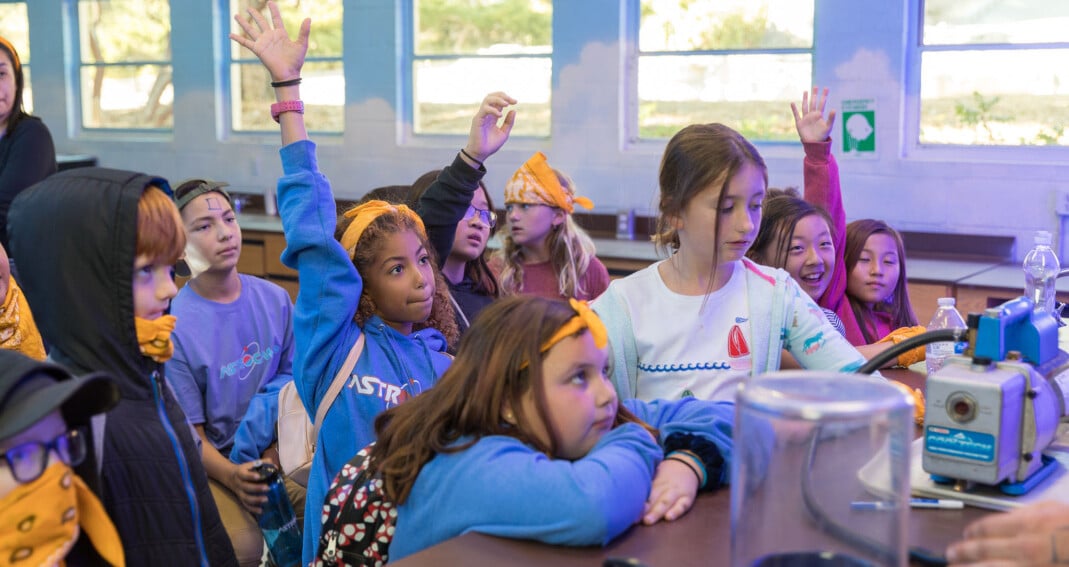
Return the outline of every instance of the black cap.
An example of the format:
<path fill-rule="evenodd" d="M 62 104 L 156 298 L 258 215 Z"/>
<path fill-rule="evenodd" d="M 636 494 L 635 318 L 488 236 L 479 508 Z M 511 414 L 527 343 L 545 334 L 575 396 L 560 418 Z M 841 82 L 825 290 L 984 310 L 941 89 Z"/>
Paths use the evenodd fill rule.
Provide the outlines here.
<path fill-rule="evenodd" d="M 119 389 L 113 377 L 105 372 L 98 372 L 79 377 L 74 376 L 61 366 L 37 361 L 15 351 L 0 349 L 0 441 L 5 440 L 28 428 L 55 409 L 60 410 L 68 426 L 87 425 L 91 416 L 104 412 L 115 406 L 119 399 Z"/>

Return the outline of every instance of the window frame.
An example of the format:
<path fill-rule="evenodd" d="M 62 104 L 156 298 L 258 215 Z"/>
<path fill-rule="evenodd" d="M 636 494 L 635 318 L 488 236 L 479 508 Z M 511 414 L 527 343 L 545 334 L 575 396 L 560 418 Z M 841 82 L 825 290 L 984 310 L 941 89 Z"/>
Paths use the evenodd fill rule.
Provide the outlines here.
<path fill-rule="evenodd" d="M 65 4 L 67 11 L 67 20 L 70 24 L 69 58 L 67 68 L 69 111 L 71 115 L 71 126 L 75 136 L 114 136 L 133 140 L 137 139 L 170 140 L 174 138 L 174 112 L 175 102 L 172 100 L 172 124 L 170 128 L 86 127 L 83 106 L 83 88 L 81 76 L 84 69 L 102 67 L 123 67 L 141 65 L 151 65 L 170 67 L 172 72 L 171 89 L 175 89 L 173 74 L 174 70 L 173 17 L 174 0 L 168 0 L 169 18 L 168 42 L 170 46 L 171 59 L 165 61 L 143 60 L 135 60 L 118 63 L 86 63 L 82 61 L 80 12 L 79 7 L 82 0 L 68 0 Z"/>
<path fill-rule="evenodd" d="M 511 134 L 510 140 L 520 141 L 521 145 L 510 142 L 510 146 L 522 145 L 523 141 L 534 142 L 553 140 L 553 103 L 556 87 L 556 75 L 558 67 L 555 57 L 556 30 L 551 28 L 551 51 L 547 54 L 449 54 L 417 55 L 415 48 L 418 32 L 415 28 L 416 18 L 415 0 L 405 0 L 398 3 L 400 44 L 398 61 L 396 109 L 399 108 L 398 143 L 405 145 L 423 145 L 432 146 L 467 137 L 468 133 L 416 133 L 415 71 L 416 61 L 444 61 L 470 59 L 484 60 L 501 59 L 547 59 L 550 63 L 550 77 L 549 128 L 545 135 Z M 473 111 L 481 101 L 474 99 L 471 103 Z M 551 0 L 555 11 L 558 0 Z M 555 22 L 550 26 L 555 28 Z"/>
<path fill-rule="evenodd" d="M 899 130 L 902 135 L 900 146 L 900 157 L 920 161 L 950 161 L 966 163 L 989 163 L 993 162 L 1047 164 L 1062 164 L 1069 160 L 1069 146 L 1011 145 L 972 145 L 920 143 L 922 57 L 925 52 L 1004 51 L 1069 48 L 1069 42 L 1059 43 L 1048 42 L 1020 44 L 943 44 L 927 46 L 923 44 L 925 0 L 909 0 L 906 24 L 906 50 L 904 61 L 903 111 Z"/>
<path fill-rule="evenodd" d="M 234 86 L 231 78 L 235 65 L 251 65 L 262 67 L 262 62 L 247 48 L 241 47 L 238 52 L 248 56 L 233 58 L 233 45 L 229 35 L 236 24 L 231 13 L 231 0 L 218 0 L 218 9 L 222 17 L 218 18 L 220 31 L 220 52 L 217 80 L 217 91 L 220 97 L 219 101 L 221 125 L 224 136 L 232 136 L 243 140 L 261 137 L 268 134 L 277 135 L 277 128 L 265 123 L 264 129 L 235 129 L 234 124 Z M 342 128 L 337 131 L 314 129 L 308 129 L 308 133 L 324 139 L 328 143 L 342 138 L 348 127 L 346 116 L 347 101 L 343 101 L 342 110 Z M 306 65 L 310 63 L 340 63 L 343 80 L 348 80 L 344 46 L 342 52 L 336 57 L 320 56 L 306 56 L 304 61 Z M 344 32 L 345 6 L 346 2 L 342 2 L 343 43 L 345 41 Z M 289 30 L 292 36 L 297 30 Z"/>
<path fill-rule="evenodd" d="M 641 9 L 642 0 L 622 0 L 625 2 L 621 41 L 624 64 L 622 87 L 622 106 L 621 143 L 624 148 L 647 148 L 661 150 L 669 138 L 643 138 L 640 134 L 639 112 L 640 106 L 638 69 L 641 56 L 659 57 L 664 56 L 704 56 L 808 54 L 810 58 L 810 84 L 812 84 L 817 65 L 819 16 L 820 0 L 814 0 L 813 42 L 809 48 L 775 48 L 674 51 L 653 51 L 643 52 L 640 47 Z M 773 149 L 772 155 L 778 155 L 778 148 L 793 148 L 801 144 L 797 141 L 750 139 L 757 147 Z"/>

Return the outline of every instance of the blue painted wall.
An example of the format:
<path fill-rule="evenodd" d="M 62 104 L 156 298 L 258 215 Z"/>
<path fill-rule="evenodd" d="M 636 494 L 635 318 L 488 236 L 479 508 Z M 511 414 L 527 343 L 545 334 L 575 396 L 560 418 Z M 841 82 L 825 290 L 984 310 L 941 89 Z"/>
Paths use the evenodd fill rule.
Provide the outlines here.
<path fill-rule="evenodd" d="M 993 153 L 915 147 L 907 130 L 910 103 L 905 86 L 916 82 L 915 62 L 907 51 L 917 0 L 862 2 L 854 0 L 817 0 L 814 83 L 831 87 L 833 107 L 843 99 L 874 98 L 877 109 L 877 152 L 873 160 L 840 159 L 847 212 L 851 218 L 878 217 L 906 230 L 1007 235 L 1030 244 L 1032 230 L 1046 229 L 1064 237 L 1062 220 L 1054 211 L 1055 197 L 1069 175 L 1065 152 L 1018 149 Z M 70 0 L 34 0 L 29 5 L 35 111 L 51 127 L 59 152 L 96 154 L 102 165 L 151 172 L 176 180 L 197 175 L 227 180 L 239 191 L 261 192 L 274 184 L 279 172 L 276 135 L 228 135 L 219 86 L 226 73 L 219 65 L 232 21 L 225 0 L 180 0 L 172 3 L 175 103 L 174 134 L 129 136 L 79 132 L 72 119 L 77 104 L 68 88 L 78 77 L 67 56 L 77 37 L 69 28 Z M 657 169 L 664 142 L 628 143 L 623 124 L 630 94 L 624 91 L 626 45 L 620 43 L 627 0 L 558 0 L 554 13 L 554 58 L 551 138 L 515 138 L 489 164 L 488 184 L 500 204 L 504 179 L 535 150 L 545 151 L 554 165 L 570 174 L 601 212 L 633 207 L 643 214 L 654 211 Z M 400 88 L 401 11 L 396 0 L 345 0 L 346 133 L 319 137 L 320 163 L 340 196 L 353 198 L 376 186 L 409 182 L 425 171 L 450 162 L 464 137 L 414 137 L 399 120 Z M 801 185 L 801 148 L 794 144 L 762 145 L 773 186 Z M 731 122 L 731 117 L 708 116 L 709 121 Z M 1017 254 L 1022 258 L 1028 246 L 1020 245 Z"/>

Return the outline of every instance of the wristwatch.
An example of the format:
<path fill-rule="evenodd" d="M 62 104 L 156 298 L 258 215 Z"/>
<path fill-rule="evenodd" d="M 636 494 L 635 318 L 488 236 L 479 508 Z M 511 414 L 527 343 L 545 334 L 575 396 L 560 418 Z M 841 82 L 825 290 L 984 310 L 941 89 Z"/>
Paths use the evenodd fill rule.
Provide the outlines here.
<path fill-rule="evenodd" d="M 273 120 L 278 124 L 280 114 L 284 112 L 296 112 L 302 114 L 304 113 L 304 108 L 303 101 L 299 100 L 289 100 L 285 101 L 277 102 L 271 105 L 270 109 Z"/>

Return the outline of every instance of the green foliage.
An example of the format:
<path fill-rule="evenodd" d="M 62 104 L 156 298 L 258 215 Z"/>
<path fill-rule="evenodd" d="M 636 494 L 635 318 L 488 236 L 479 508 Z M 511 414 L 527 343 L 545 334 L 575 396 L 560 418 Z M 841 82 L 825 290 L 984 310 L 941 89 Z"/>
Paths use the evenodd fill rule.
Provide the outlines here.
<path fill-rule="evenodd" d="M 525 46 L 552 46 L 552 0 L 417 0 L 418 34 L 415 51 L 422 55 L 437 54 L 473 53 L 482 48 L 497 44 L 513 44 Z"/>
<path fill-rule="evenodd" d="M 994 142 L 999 140 L 991 128 L 991 122 L 1008 122 L 1014 119 L 1012 115 L 1001 115 L 995 114 L 994 109 L 1002 98 L 998 96 L 986 97 L 975 90 L 972 94 L 972 106 L 966 102 L 959 102 L 955 104 L 955 114 L 961 124 L 973 127 L 979 126 L 983 128 L 987 135 L 989 141 Z"/>

